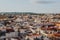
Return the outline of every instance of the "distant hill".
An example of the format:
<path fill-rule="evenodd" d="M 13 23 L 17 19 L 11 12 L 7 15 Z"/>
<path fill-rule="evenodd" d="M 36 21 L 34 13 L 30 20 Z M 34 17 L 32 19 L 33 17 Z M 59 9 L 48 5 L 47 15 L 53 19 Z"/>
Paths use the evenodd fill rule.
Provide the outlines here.
<path fill-rule="evenodd" d="M 28 14 L 35 15 L 39 15 L 50 14 L 59 14 L 60 16 L 60 13 L 39 13 L 27 12 L 0 12 L 0 16 L 2 14 L 11 14 L 9 15 L 14 14 L 14 15 L 21 14 Z"/>

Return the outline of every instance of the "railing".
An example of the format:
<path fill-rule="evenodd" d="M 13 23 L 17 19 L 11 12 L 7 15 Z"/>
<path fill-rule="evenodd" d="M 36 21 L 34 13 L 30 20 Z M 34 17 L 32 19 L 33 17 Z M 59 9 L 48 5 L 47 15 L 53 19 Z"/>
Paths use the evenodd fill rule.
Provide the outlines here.
<path fill-rule="evenodd" d="M 18 37 L 18 32 L 12 32 L 10 33 L 6 33 L 6 35 L 5 36 L 1 36 L 0 39 L 7 38 Z"/>

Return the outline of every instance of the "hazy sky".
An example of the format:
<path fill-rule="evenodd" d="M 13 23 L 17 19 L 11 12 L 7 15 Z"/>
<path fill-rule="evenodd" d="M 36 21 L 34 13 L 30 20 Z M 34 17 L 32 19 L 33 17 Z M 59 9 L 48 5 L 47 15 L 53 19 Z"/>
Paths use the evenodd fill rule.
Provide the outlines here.
<path fill-rule="evenodd" d="M 0 12 L 32 12 L 45 13 L 60 13 L 60 0 L 0 0 Z"/>

